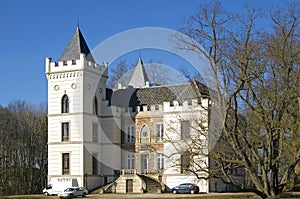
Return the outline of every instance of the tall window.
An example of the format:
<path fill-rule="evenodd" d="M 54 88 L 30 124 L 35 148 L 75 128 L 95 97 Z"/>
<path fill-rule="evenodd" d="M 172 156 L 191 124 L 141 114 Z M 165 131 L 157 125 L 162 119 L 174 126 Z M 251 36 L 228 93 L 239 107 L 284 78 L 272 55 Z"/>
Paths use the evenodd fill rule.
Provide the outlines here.
<path fill-rule="evenodd" d="M 65 95 L 67 94 L 63 95 L 61 104 L 62 108 L 61 106 L 62 109 L 62 111 L 61 109 L 62 113 L 69 113 L 69 99 L 67 95 Z"/>
<path fill-rule="evenodd" d="M 156 141 L 158 142 L 162 142 L 163 140 L 163 124 L 157 124 L 155 125 L 156 137 Z"/>
<path fill-rule="evenodd" d="M 62 122 L 62 141 L 64 142 L 69 141 L 69 123 L 68 122 L 64 122 L 63 124 Z"/>
<path fill-rule="evenodd" d="M 62 156 L 62 174 L 65 175 L 66 175 L 70 174 L 70 157 L 69 153 L 63 153 Z"/>
<path fill-rule="evenodd" d="M 190 137 L 190 126 L 189 121 L 181 121 L 181 139 L 186 139 Z"/>
<path fill-rule="evenodd" d="M 150 141 L 150 131 L 148 127 L 149 126 L 144 125 L 141 130 L 140 135 L 140 139 L 141 143 L 149 143 Z"/>
<path fill-rule="evenodd" d="M 92 137 L 93 141 L 94 142 L 98 142 L 98 123 L 93 123 L 92 126 L 92 131 L 93 139 Z"/>
<path fill-rule="evenodd" d="M 141 157 L 142 161 L 141 162 L 141 168 L 142 172 L 146 173 L 147 171 L 148 169 L 149 171 L 149 158 L 150 160 L 149 154 L 142 154 Z"/>
<path fill-rule="evenodd" d="M 135 169 L 135 164 L 134 155 L 128 155 L 127 158 L 127 168 L 130 169 Z"/>
<path fill-rule="evenodd" d="M 162 153 L 157 153 L 157 169 L 159 170 L 164 169 L 164 157 Z"/>
<path fill-rule="evenodd" d="M 92 169 L 93 175 L 97 175 L 98 173 L 98 163 L 97 154 L 95 154 L 97 153 L 93 154 L 92 161 Z"/>
<path fill-rule="evenodd" d="M 182 154 L 181 157 L 181 173 L 184 173 L 189 171 L 190 169 L 191 164 L 191 160 L 190 153 L 188 152 L 186 152 Z"/>
<path fill-rule="evenodd" d="M 127 140 L 126 138 L 127 143 L 134 143 L 135 134 L 134 136 L 135 133 L 134 130 L 134 126 L 128 126 L 127 129 Z"/>
<path fill-rule="evenodd" d="M 98 101 L 96 96 L 95 95 L 93 102 L 93 114 L 99 115 L 98 114 Z"/>

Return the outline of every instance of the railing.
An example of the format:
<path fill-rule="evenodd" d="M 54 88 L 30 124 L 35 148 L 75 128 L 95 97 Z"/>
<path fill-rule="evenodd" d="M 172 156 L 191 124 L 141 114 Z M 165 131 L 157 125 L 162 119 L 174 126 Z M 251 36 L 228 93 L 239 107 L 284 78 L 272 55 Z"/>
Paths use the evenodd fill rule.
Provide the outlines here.
<path fill-rule="evenodd" d="M 121 175 L 133 175 L 137 174 L 137 170 L 135 169 L 124 169 L 122 170 L 121 171 Z"/>
<path fill-rule="evenodd" d="M 154 174 L 158 174 L 162 173 L 162 171 L 157 169 L 143 169 L 145 170 L 141 173 L 144 174 L 148 174 L 153 175 Z"/>

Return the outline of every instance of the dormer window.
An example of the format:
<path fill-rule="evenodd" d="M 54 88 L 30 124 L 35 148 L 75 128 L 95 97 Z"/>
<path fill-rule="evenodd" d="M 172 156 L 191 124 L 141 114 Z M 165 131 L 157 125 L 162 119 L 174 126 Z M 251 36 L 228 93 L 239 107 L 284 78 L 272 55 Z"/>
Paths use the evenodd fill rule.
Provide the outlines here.
<path fill-rule="evenodd" d="M 61 108 L 62 108 L 61 112 L 64 113 L 69 113 L 69 99 L 67 95 L 65 95 L 67 94 L 63 95 L 61 102 Z"/>

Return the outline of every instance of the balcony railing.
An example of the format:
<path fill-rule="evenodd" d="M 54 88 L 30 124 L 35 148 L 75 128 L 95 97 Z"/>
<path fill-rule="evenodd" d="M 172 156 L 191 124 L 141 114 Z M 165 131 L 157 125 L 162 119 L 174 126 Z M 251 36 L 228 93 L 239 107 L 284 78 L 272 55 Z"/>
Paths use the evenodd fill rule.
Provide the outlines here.
<path fill-rule="evenodd" d="M 155 174 L 159 174 L 163 171 L 156 169 L 144 169 L 142 172 L 142 174 L 152 174 L 150 175 Z"/>
<path fill-rule="evenodd" d="M 133 175 L 137 174 L 137 170 L 135 169 L 124 169 L 122 170 L 121 171 L 121 175 Z"/>

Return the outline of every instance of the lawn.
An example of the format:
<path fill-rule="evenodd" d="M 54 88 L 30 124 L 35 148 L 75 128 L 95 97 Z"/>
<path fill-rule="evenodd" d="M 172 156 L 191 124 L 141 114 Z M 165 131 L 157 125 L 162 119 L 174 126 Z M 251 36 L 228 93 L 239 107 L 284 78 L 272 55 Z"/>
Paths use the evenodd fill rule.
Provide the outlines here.
<path fill-rule="evenodd" d="M 164 199 L 168 198 L 177 199 L 191 199 L 195 198 L 212 199 L 255 199 L 259 198 L 255 196 L 252 194 L 238 193 L 230 194 L 225 193 L 221 194 L 196 194 L 192 195 L 182 194 L 133 194 L 92 194 L 87 196 L 87 198 L 94 199 L 118 199 L 122 198 L 127 199 Z M 4 196 L 0 197 L 0 199 L 52 199 L 58 199 L 58 197 L 56 196 L 45 196 L 41 194 L 37 194 L 39 195 L 24 195 Z"/>

